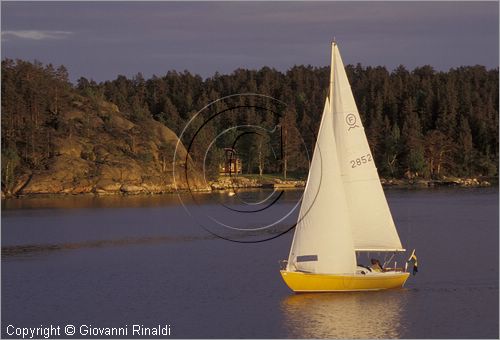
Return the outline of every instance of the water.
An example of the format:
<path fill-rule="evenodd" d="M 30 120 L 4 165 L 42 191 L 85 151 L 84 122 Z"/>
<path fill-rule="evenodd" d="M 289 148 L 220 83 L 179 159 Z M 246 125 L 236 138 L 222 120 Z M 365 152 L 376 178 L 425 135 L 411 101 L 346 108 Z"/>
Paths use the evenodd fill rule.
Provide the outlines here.
<path fill-rule="evenodd" d="M 411 277 L 403 289 L 389 291 L 360 293 L 292 294 L 280 278 L 278 261 L 287 257 L 292 237 L 291 232 L 267 242 L 245 244 L 226 241 L 214 236 L 198 226 L 179 204 L 176 195 L 138 197 L 71 197 L 55 199 L 27 199 L 2 202 L 2 336 L 7 338 L 6 327 L 10 324 L 19 327 L 36 327 L 42 325 L 91 325 L 95 327 L 124 327 L 136 324 L 152 327 L 169 324 L 172 338 L 191 338 L 289 338 L 498 338 L 498 265 L 498 189 L 440 189 L 436 190 L 388 190 L 387 197 L 403 242 L 407 248 L 417 248 L 420 273 Z M 249 213 L 230 224 L 252 229 L 266 218 L 284 214 L 291 209 L 300 192 L 290 190 L 258 218 Z M 217 201 L 230 202 L 234 199 L 223 195 L 199 194 L 195 196 L 198 206 L 183 196 L 191 214 L 210 215 L 219 218 L 235 219 L 232 214 L 221 214 Z M 235 235 L 237 241 L 254 240 L 267 236 L 266 231 L 248 236 Z M 268 193 L 257 191 L 244 194 L 249 198 L 264 198 Z M 291 217 L 280 224 L 289 227 Z M 234 237 L 233 231 L 223 235 Z"/>

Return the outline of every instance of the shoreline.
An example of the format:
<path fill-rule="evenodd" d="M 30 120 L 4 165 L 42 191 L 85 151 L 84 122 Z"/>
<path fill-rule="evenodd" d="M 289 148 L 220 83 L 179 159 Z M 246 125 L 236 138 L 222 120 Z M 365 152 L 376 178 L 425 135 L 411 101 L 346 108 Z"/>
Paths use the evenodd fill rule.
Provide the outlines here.
<path fill-rule="evenodd" d="M 65 190 L 58 192 L 33 192 L 26 194 L 5 195 L 2 190 L 1 197 L 2 200 L 38 197 L 89 196 L 97 197 L 110 196 L 143 196 L 160 195 L 191 192 L 200 193 L 221 192 L 238 190 L 271 189 L 292 190 L 305 188 L 305 180 L 282 180 L 278 178 L 268 179 L 263 180 L 253 177 L 248 178 L 244 176 L 240 176 L 236 178 L 220 178 L 216 181 L 210 181 L 208 187 L 201 188 L 197 187 L 190 190 L 186 188 L 176 189 L 171 186 L 155 190 L 148 190 L 139 185 L 135 186 L 138 190 L 121 190 L 119 185 L 117 189 L 108 191 L 98 190 L 83 192 L 73 192 Z M 438 180 L 420 179 L 422 178 L 410 179 L 392 179 L 380 178 L 383 189 L 429 189 L 450 187 L 463 188 L 486 188 L 498 185 L 498 178 L 468 178 L 450 177 Z"/>

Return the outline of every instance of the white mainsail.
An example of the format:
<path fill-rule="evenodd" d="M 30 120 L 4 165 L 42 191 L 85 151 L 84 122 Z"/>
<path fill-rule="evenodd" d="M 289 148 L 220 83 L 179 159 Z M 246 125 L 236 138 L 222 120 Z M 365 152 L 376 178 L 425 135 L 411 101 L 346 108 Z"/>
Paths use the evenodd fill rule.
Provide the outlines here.
<path fill-rule="evenodd" d="M 347 200 L 355 250 L 376 251 L 390 251 L 404 250 L 394 224 L 380 181 L 364 130 L 347 77 L 337 44 L 333 42 L 332 49 L 330 98 L 335 140 L 338 147 L 338 159 Z"/>
<path fill-rule="evenodd" d="M 355 272 L 356 262 L 348 209 L 340 173 L 335 140 L 333 133 L 333 119 L 328 98 L 326 101 L 305 190 L 303 196 L 299 217 L 289 257 L 287 271 L 304 271 L 313 273 L 344 274 L 351 274 Z"/>

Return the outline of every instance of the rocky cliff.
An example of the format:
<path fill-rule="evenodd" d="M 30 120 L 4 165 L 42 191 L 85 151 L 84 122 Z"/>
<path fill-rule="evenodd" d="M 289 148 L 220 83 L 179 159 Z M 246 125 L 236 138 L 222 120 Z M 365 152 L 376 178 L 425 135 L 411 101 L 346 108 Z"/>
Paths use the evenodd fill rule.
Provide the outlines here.
<path fill-rule="evenodd" d="M 84 193 L 111 194 L 161 193 L 175 191 L 175 183 L 179 189 L 187 189 L 183 164 L 173 164 L 173 157 L 178 138 L 175 133 L 164 125 L 149 117 L 135 117 L 119 111 L 116 105 L 103 101 L 91 104 L 83 97 L 80 101 L 75 101 L 70 109 L 60 115 L 58 124 L 61 132 L 48 135 L 51 150 L 50 154 L 37 169 L 17 169 L 14 178 L 14 184 L 9 188 L 3 188 L 2 196 L 41 194 L 80 194 Z M 190 187 L 195 190 L 207 189 L 200 174 L 190 171 Z M 186 158 L 186 150 L 181 143 L 178 152 L 181 160 Z M 174 183 L 173 166 L 177 175 Z"/>

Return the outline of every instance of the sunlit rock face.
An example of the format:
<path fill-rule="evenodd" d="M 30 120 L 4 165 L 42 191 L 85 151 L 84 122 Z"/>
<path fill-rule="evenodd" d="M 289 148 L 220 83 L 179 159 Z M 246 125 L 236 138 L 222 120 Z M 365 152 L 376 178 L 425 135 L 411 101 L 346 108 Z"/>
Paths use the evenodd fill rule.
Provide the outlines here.
<path fill-rule="evenodd" d="M 132 119 L 130 115 L 119 111 L 116 105 L 102 101 L 97 109 L 86 108 L 80 104 L 63 115 L 63 121 L 68 127 L 65 135 L 53 136 L 54 154 L 43 168 L 21 175 L 10 194 L 24 195 L 33 194 L 81 194 L 90 193 L 102 195 L 111 194 L 134 194 L 171 192 L 177 189 L 189 189 L 185 179 L 189 178 L 189 187 L 194 190 L 202 190 L 206 189 L 201 176 L 193 167 L 189 167 L 188 176 L 186 176 L 184 166 L 177 162 L 173 170 L 173 157 L 178 139 L 177 135 L 164 125 L 148 117 L 140 120 Z M 177 159 L 186 159 L 186 148 L 180 143 L 177 150 L 178 155 Z M 175 182 L 173 176 L 174 172 L 176 176 Z"/>

